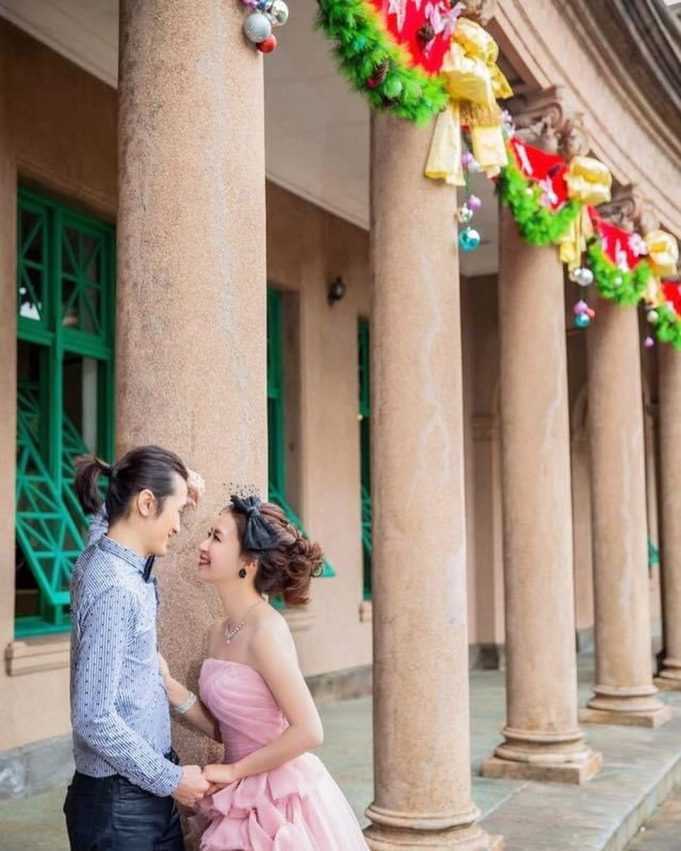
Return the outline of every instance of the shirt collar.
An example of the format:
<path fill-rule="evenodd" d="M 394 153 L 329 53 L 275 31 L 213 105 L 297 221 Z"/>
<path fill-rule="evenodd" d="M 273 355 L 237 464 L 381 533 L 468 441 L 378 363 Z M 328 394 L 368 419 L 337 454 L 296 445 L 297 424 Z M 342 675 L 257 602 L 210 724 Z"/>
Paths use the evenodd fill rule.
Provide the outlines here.
<path fill-rule="evenodd" d="M 98 543 L 99 548 L 120 558 L 132 566 L 143 576 L 146 563 L 146 558 L 132 550 L 121 545 L 107 536 L 103 536 Z"/>

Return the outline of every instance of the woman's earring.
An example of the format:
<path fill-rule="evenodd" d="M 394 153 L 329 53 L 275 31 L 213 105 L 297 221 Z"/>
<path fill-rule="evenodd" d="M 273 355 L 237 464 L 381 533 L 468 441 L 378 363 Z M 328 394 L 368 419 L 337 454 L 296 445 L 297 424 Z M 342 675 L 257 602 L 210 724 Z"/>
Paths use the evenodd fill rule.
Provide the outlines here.
<path fill-rule="evenodd" d="M 245 568 L 241 568 L 238 575 L 239 575 L 239 577 L 243 579 L 244 578 L 247 576 L 247 572 Z"/>

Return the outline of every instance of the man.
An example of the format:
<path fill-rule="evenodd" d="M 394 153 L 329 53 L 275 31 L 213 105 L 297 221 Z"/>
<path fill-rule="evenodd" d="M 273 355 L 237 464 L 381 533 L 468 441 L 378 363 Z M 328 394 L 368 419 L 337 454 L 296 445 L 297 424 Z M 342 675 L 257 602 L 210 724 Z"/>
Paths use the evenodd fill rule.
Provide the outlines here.
<path fill-rule="evenodd" d="M 75 486 L 84 511 L 96 514 L 100 501 L 98 481 L 102 475 L 110 479 L 105 504 L 88 545 L 75 565 L 72 581 L 71 709 L 76 771 L 64 805 L 71 851 L 185 851 L 176 801 L 192 807 L 210 788 L 197 765 L 181 767 L 171 747 L 169 706 L 159 669 L 156 626 L 157 600 L 155 580 L 149 576 L 154 557 L 166 554 L 170 540 L 180 532 L 182 510 L 199 495 L 191 485 L 189 472 L 178 455 L 153 445 L 133 449 L 111 468 L 94 457 L 79 460 Z"/>

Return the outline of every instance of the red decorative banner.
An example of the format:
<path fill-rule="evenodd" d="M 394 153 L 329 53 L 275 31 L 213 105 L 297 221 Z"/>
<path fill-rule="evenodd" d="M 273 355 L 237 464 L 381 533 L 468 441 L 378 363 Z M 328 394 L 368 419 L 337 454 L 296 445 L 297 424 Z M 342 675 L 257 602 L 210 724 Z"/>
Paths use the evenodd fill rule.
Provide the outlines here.
<path fill-rule="evenodd" d="M 603 251 L 613 264 L 624 271 L 629 271 L 635 268 L 647 251 L 644 240 L 639 234 L 630 232 L 601 218 L 594 207 L 589 207 L 589 213 L 596 232 L 600 238 Z"/>
<path fill-rule="evenodd" d="M 538 184 L 544 191 L 542 201 L 549 209 L 556 210 L 564 206 L 568 199 L 568 189 L 565 177 L 568 169 L 568 165 L 562 156 L 549 153 L 537 147 L 526 143 L 515 135 L 510 141 L 519 168 L 524 176 Z"/>
<path fill-rule="evenodd" d="M 681 283 L 674 281 L 662 281 L 662 287 L 663 293 L 666 301 L 672 304 L 677 315 L 681 317 Z"/>
<path fill-rule="evenodd" d="M 387 30 L 398 44 L 405 48 L 409 53 L 413 63 L 432 75 L 437 74 L 440 70 L 460 13 L 463 9 L 463 4 L 449 0 L 366 0 L 376 8 L 385 24 Z"/>

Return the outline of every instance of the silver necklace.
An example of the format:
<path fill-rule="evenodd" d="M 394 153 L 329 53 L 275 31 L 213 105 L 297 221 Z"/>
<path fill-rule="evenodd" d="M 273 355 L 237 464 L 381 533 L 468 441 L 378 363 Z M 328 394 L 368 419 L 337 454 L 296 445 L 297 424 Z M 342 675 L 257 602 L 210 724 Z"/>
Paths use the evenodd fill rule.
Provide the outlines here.
<path fill-rule="evenodd" d="M 230 629 L 228 620 L 227 624 L 227 628 L 225 629 L 224 638 L 227 644 L 229 644 L 243 628 L 246 622 L 247 617 L 250 612 L 263 601 L 262 600 L 258 600 L 247 609 L 242 619 L 237 625 Z"/>

